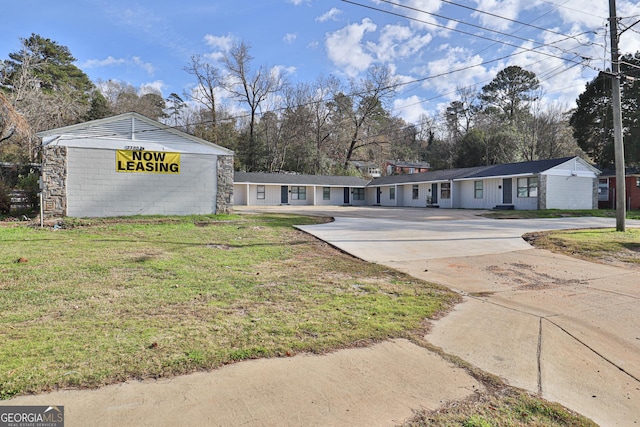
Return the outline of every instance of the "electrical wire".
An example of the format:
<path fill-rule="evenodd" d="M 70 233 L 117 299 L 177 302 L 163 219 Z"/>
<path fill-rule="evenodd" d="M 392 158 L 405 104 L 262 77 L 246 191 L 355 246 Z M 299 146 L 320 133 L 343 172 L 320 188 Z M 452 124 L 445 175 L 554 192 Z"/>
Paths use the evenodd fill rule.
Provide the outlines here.
<path fill-rule="evenodd" d="M 509 18 L 489 12 L 484 11 L 468 6 L 446 0 L 439 0 L 443 3 L 445 3 L 472 11 L 475 13 L 483 14 L 521 25 L 521 26 L 533 28 L 540 31 L 547 32 L 567 38 L 572 38 L 585 46 L 589 44 L 584 44 L 578 40 L 578 37 L 589 32 L 582 33 L 575 35 L 569 35 L 552 30 Z M 431 14 L 437 17 L 437 15 L 421 10 L 396 3 L 389 0 L 379 0 L 379 1 L 397 6 L 398 7 L 403 7 L 424 13 Z M 548 12 L 536 19 L 536 20 L 551 12 L 549 10 Z M 450 18 L 444 17 L 442 18 L 453 20 Z"/>
<path fill-rule="evenodd" d="M 486 40 L 497 43 L 517 49 L 522 49 L 526 51 L 533 51 L 542 47 L 555 47 L 548 44 L 541 44 L 537 47 L 528 49 L 517 45 L 505 42 L 480 35 L 444 26 L 444 25 L 433 23 L 386 10 L 363 4 L 350 0 L 340 0 L 343 2 L 348 3 L 365 8 L 384 13 L 410 20 L 441 28 L 446 30 L 460 33 L 469 36 Z M 556 59 L 560 59 L 564 61 L 576 62 L 544 51 L 535 51 L 542 55 L 551 57 Z M 576 54 L 573 52 L 564 52 L 567 53 Z"/>

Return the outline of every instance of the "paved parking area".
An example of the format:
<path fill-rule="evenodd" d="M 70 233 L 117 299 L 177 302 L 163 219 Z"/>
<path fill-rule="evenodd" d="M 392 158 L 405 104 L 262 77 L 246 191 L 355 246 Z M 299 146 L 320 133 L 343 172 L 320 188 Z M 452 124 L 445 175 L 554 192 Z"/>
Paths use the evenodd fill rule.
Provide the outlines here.
<path fill-rule="evenodd" d="M 412 212 L 406 217 L 400 209 L 393 218 L 374 217 L 375 209 L 368 218 L 337 217 L 333 223 L 300 228 L 362 259 L 387 265 L 420 278 L 445 285 L 465 295 L 465 299 L 452 313 L 435 323 L 427 339 L 434 344 L 491 373 L 501 376 L 511 384 L 540 394 L 547 399 L 559 402 L 607 426 L 626 426 L 640 424 L 640 270 L 587 262 L 533 248 L 521 238 L 522 234 L 533 231 L 574 228 L 615 227 L 615 218 L 574 218 L 527 220 L 496 220 L 466 216 L 467 212 L 451 211 L 446 221 L 415 220 L 416 213 Z M 628 227 L 640 226 L 638 221 L 628 221 Z"/>

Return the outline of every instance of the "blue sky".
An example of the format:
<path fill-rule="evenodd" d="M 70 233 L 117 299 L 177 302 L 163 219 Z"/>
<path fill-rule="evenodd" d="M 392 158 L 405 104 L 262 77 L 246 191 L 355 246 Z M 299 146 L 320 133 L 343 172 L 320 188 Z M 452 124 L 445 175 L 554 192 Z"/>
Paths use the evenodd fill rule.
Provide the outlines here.
<path fill-rule="evenodd" d="M 157 0 L 105 0 L 61 1 L 27 0 L 2 3 L 4 20 L 0 30 L 0 59 L 20 48 L 20 38 L 35 33 L 66 46 L 77 59 L 77 65 L 94 80 L 118 80 L 140 87 L 155 87 L 166 97 L 173 92 L 180 94 L 193 88 L 194 79 L 183 70 L 192 55 L 198 54 L 213 60 L 235 41 L 243 40 L 250 45 L 255 66 L 275 67 L 293 82 L 310 82 L 322 75 L 332 74 L 344 80 L 361 77 L 369 66 L 379 64 L 390 65 L 399 80 L 409 83 L 401 88 L 390 108 L 408 122 L 416 122 L 421 114 L 433 114 L 456 98 L 456 89 L 466 87 L 482 88 L 505 66 L 518 65 L 536 73 L 546 94 L 545 100 L 569 108 L 597 70 L 608 66 L 608 2 L 603 0 L 355 0 L 351 3 L 337 0 L 193 0 L 184 2 Z M 622 29 L 640 20 L 640 3 L 635 0 L 617 0 Z M 640 23 L 621 35 L 620 46 L 623 53 L 640 51 Z"/>

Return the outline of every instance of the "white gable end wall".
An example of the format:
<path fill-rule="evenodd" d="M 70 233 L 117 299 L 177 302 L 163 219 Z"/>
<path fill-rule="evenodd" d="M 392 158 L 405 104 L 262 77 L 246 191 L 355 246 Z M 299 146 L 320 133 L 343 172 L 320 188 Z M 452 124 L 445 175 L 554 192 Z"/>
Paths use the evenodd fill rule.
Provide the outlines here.
<path fill-rule="evenodd" d="M 180 174 L 116 173 L 115 152 L 110 150 L 79 148 L 68 148 L 67 215 L 75 217 L 97 217 L 135 215 L 139 214 L 178 215 L 215 213 L 216 205 L 216 156 L 182 154 Z"/>
<path fill-rule="evenodd" d="M 568 175 L 570 176 L 547 175 L 546 180 L 547 191 L 546 198 L 546 209 L 593 209 L 593 198 L 589 197 L 593 192 L 594 178 L 582 177 Z"/>
<path fill-rule="evenodd" d="M 546 196 L 544 202 L 545 209 L 593 209 L 597 207 L 597 201 L 594 203 L 594 188 L 597 184 L 597 180 L 598 174 L 597 170 L 584 161 L 578 158 L 574 158 L 562 164 L 548 170 L 543 173 L 546 189 Z"/>

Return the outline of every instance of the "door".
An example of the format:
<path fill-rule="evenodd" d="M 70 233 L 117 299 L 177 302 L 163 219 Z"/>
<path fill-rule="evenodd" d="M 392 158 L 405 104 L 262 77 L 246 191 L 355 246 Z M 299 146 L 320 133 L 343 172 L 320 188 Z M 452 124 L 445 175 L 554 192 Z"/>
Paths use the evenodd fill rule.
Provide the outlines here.
<path fill-rule="evenodd" d="M 504 178 L 502 188 L 503 186 L 503 204 L 511 204 L 513 203 L 512 194 L 512 182 L 513 182 L 511 178 Z"/>
<path fill-rule="evenodd" d="M 431 204 L 436 205 L 438 202 L 438 185 L 437 183 L 433 183 L 431 186 Z"/>
<path fill-rule="evenodd" d="M 288 204 L 288 186 L 281 186 L 281 204 Z"/>
<path fill-rule="evenodd" d="M 381 202 L 381 187 L 377 187 L 376 194 L 376 204 L 378 204 L 378 206 Z"/>
<path fill-rule="evenodd" d="M 349 195 L 349 189 L 348 187 L 344 187 L 344 199 L 343 203 L 345 204 L 349 204 L 350 200 Z"/>

